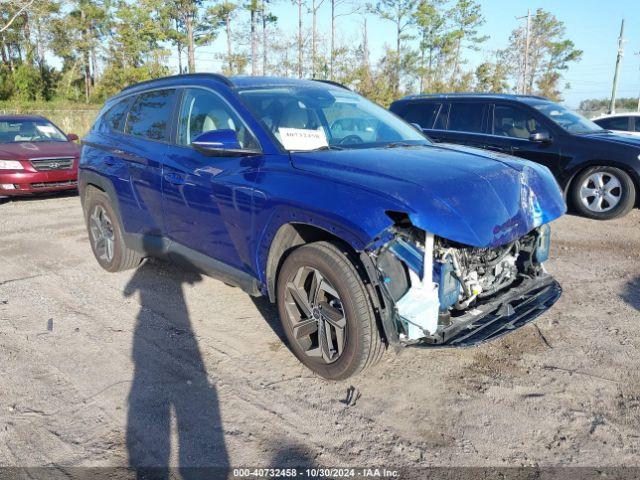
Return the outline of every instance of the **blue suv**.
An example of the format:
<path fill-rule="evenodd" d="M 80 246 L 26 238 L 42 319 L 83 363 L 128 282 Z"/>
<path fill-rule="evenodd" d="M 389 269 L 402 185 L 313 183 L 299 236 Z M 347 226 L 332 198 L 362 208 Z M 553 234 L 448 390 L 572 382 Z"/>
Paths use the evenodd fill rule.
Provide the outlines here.
<path fill-rule="evenodd" d="M 307 367 L 327 379 L 344 379 L 375 363 L 388 347 L 465 346 L 492 339 L 526 324 L 551 306 L 560 297 L 561 287 L 542 267 L 549 254 L 549 223 L 566 212 L 562 194 L 547 167 L 499 154 L 458 146 L 433 144 L 413 126 L 340 85 L 320 81 L 196 74 L 164 78 L 132 86 L 108 100 L 82 144 L 79 188 L 93 252 L 101 267 L 112 272 L 137 267 L 145 257 L 156 256 L 183 262 L 255 296 L 264 295 L 276 303 L 291 350 Z"/>

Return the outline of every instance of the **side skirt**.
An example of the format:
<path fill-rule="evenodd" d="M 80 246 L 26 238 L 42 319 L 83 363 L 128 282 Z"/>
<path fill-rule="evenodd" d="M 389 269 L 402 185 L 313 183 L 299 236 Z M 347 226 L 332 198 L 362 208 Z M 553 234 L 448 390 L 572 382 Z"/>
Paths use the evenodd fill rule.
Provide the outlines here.
<path fill-rule="evenodd" d="M 199 270 L 206 275 L 219 280 L 234 287 L 238 287 L 251 296 L 258 297 L 262 295 L 259 282 L 256 278 L 249 274 L 203 254 L 181 244 L 175 242 L 165 237 L 147 235 L 125 234 L 125 242 L 128 247 L 137 251 L 146 256 L 151 256 L 165 258 L 175 263 Z"/>

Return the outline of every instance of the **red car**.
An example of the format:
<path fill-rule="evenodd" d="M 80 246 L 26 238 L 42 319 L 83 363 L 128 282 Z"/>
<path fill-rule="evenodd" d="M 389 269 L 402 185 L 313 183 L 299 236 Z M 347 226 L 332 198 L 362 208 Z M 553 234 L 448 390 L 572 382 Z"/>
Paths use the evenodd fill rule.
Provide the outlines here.
<path fill-rule="evenodd" d="M 24 195 L 76 189 L 80 148 L 74 141 L 78 140 L 78 136 L 74 134 L 65 135 L 61 130 L 48 120 L 40 116 L 22 115 L 0 116 L 0 197 L 7 196 Z"/>

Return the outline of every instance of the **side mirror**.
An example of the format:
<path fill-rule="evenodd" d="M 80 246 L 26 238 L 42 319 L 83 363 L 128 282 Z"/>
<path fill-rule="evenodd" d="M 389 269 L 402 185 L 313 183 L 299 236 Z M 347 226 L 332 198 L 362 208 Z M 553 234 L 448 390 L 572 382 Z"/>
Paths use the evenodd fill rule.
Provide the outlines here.
<path fill-rule="evenodd" d="M 536 132 L 530 135 L 529 140 L 536 143 L 551 143 L 551 138 L 549 133 L 545 131 L 539 131 L 541 132 Z"/>
<path fill-rule="evenodd" d="M 204 132 L 200 135 L 192 142 L 192 146 L 199 152 L 207 156 L 248 156 L 261 154 L 261 152 L 255 150 L 243 149 L 239 142 L 236 131 L 229 129 L 221 129 Z"/>
<path fill-rule="evenodd" d="M 67 139 L 70 141 L 77 141 L 79 140 L 79 136 L 78 135 L 73 133 L 69 133 L 68 135 L 67 133 Z"/>

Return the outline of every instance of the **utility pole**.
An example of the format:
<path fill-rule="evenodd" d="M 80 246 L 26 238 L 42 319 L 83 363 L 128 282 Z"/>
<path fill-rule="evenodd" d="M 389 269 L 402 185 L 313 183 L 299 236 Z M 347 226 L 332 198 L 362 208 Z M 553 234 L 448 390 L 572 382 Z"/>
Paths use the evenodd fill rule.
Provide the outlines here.
<path fill-rule="evenodd" d="M 527 83 L 529 60 L 530 41 L 531 31 L 531 13 L 529 8 L 526 16 L 516 17 L 517 20 L 521 20 L 526 18 L 526 33 L 525 42 L 524 63 L 522 85 L 521 93 L 527 95 Z"/>
<path fill-rule="evenodd" d="M 619 39 L 618 42 L 618 51 L 617 56 L 614 76 L 612 89 L 611 100 L 609 106 L 609 114 L 615 113 L 615 104 L 617 88 L 620 65 L 623 54 L 624 42 L 624 19 L 622 19 Z"/>
<path fill-rule="evenodd" d="M 639 92 L 638 100 L 637 111 L 640 112 L 640 94 Z M 640 51 L 636 52 L 635 53 L 636 56 L 640 56 Z"/>
<path fill-rule="evenodd" d="M 528 94 L 527 87 L 528 68 L 529 62 L 530 37 L 531 27 L 531 17 L 530 10 L 528 10 L 527 13 L 526 36 L 525 51 L 524 79 L 523 90 L 523 94 Z"/>

